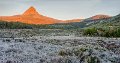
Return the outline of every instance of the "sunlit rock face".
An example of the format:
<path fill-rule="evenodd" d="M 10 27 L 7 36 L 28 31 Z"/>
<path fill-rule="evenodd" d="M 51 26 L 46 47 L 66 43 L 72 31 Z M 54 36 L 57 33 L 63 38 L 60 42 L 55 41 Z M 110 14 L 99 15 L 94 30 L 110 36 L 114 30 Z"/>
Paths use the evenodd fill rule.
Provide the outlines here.
<path fill-rule="evenodd" d="M 2 16 L 1 15 L 0 20 L 4 20 L 10 22 L 19 22 L 31 24 L 51 24 L 58 23 L 61 21 L 59 20 L 45 16 L 39 14 L 34 7 L 30 7 L 29 9 L 25 11 L 22 15 L 8 16 Z"/>
<path fill-rule="evenodd" d="M 93 16 L 92 15 L 91 19 L 96 20 L 97 19 L 101 19 L 110 18 L 112 16 L 101 14 Z"/>
<path fill-rule="evenodd" d="M 23 13 L 23 16 L 40 16 L 40 15 L 33 6 L 31 7 Z"/>

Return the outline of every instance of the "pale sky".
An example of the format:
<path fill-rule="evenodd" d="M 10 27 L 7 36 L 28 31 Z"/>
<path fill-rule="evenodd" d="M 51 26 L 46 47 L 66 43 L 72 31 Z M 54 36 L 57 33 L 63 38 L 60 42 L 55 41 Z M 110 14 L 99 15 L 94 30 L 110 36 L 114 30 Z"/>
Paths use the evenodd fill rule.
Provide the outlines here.
<path fill-rule="evenodd" d="M 34 6 L 40 14 L 54 18 L 59 19 L 67 20 L 68 19 L 84 18 L 87 18 L 97 14 L 105 14 L 113 16 L 119 14 L 120 12 L 120 0 L 0 0 L 0 16 L 9 16 L 19 14 L 21 14 L 31 6 Z"/>

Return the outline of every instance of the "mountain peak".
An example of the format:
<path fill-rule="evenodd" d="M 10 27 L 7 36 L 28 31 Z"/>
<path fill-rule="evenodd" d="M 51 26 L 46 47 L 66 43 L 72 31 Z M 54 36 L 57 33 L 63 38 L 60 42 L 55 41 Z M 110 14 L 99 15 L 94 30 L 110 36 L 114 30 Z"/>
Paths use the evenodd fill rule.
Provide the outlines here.
<path fill-rule="evenodd" d="M 31 16 L 35 16 L 33 15 L 37 16 L 39 15 L 39 14 L 33 6 L 30 7 L 30 8 L 23 13 L 23 15 Z"/>

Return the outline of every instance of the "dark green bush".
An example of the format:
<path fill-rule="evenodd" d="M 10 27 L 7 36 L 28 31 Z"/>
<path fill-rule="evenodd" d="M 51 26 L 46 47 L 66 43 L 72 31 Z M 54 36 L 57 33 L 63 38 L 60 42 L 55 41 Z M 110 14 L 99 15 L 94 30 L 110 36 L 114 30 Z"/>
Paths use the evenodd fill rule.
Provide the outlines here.
<path fill-rule="evenodd" d="M 99 58 L 90 56 L 88 56 L 87 59 L 87 63 L 100 63 L 100 62 Z"/>
<path fill-rule="evenodd" d="M 60 56 L 64 56 L 67 55 L 66 51 L 62 50 L 58 53 Z"/>
<path fill-rule="evenodd" d="M 83 34 L 89 36 L 95 36 L 108 37 L 120 37 L 120 28 L 119 27 L 117 28 L 110 28 L 106 29 L 98 28 L 89 28 L 84 30 Z"/>
<path fill-rule="evenodd" d="M 88 28 L 90 29 L 85 29 L 83 33 L 85 35 L 92 36 L 97 34 L 97 29 L 95 28 Z"/>

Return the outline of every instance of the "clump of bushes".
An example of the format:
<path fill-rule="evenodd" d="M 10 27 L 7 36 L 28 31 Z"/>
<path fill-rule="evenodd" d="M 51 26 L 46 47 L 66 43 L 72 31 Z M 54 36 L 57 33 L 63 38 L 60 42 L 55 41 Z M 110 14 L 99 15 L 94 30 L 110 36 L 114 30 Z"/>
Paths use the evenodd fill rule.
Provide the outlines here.
<path fill-rule="evenodd" d="M 85 29 L 83 33 L 84 35 L 89 36 L 95 36 L 108 37 L 120 37 L 120 28 L 110 28 L 106 29 L 100 28 L 87 28 L 89 29 Z"/>
<path fill-rule="evenodd" d="M 72 51 L 68 49 L 67 50 L 63 50 L 59 51 L 59 55 L 64 56 L 75 56 L 73 55 L 78 56 L 79 56 L 79 54 L 84 52 L 88 50 L 88 49 L 83 47 L 81 48 L 73 49 Z"/>
<path fill-rule="evenodd" d="M 58 53 L 60 56 L 64 56 L 68 54 L 64 51 L 66 50 L 62 50 Z"/>
<path fill-rule="evenodd" d="M 100 63 L 100 62 L 99 58 L 95 56 L 96 57 L 89 56 L 86 58 L 86 62 L 89 63 Z"/>
<path fill-rule="evenodd" d="M 112 62 L 117 63 L 118 62 L 118 58 L 117 60 L 118 56 L 110 56 L 108 55 L 112 53 L 112 52 L 107 50 L 107 49 L 102 47 L 98 45 L 82 45 L 77 47 L 64 49 L 58 52 L 60 53 L 58 53 L 61 57 L 62 59 L 63 57 L 62 63 L 66 63 L 65 60 L 71 60 L 70 63 L 76 63 L 73 61 L 79 61 L 81 63 L 102 63 L 107 62 L 114 63 Z M 113 53 L 112 55 L 114 55 Z"/>
<path fill-rule="evenodd" d="M 97 34 L 97 29 L 95 28 L 88 28 L 90 29 L 85 29 L 83 33 L 84 35 L 93 36 Z"/>
<path fill-rule="evenodd" d="M 93 49 L 90 48 L 86 46 L 81 46 L 81 47 L 70 49 L 61 50 L 58 54 L 61 56 L 65 57 L 63 58 L 69 57 L 73 57 L 73 56 L 77 58 L 80 62 L 89 63 L 100 63 L 100 60 L 97 56 L 93 55 Z"/>

